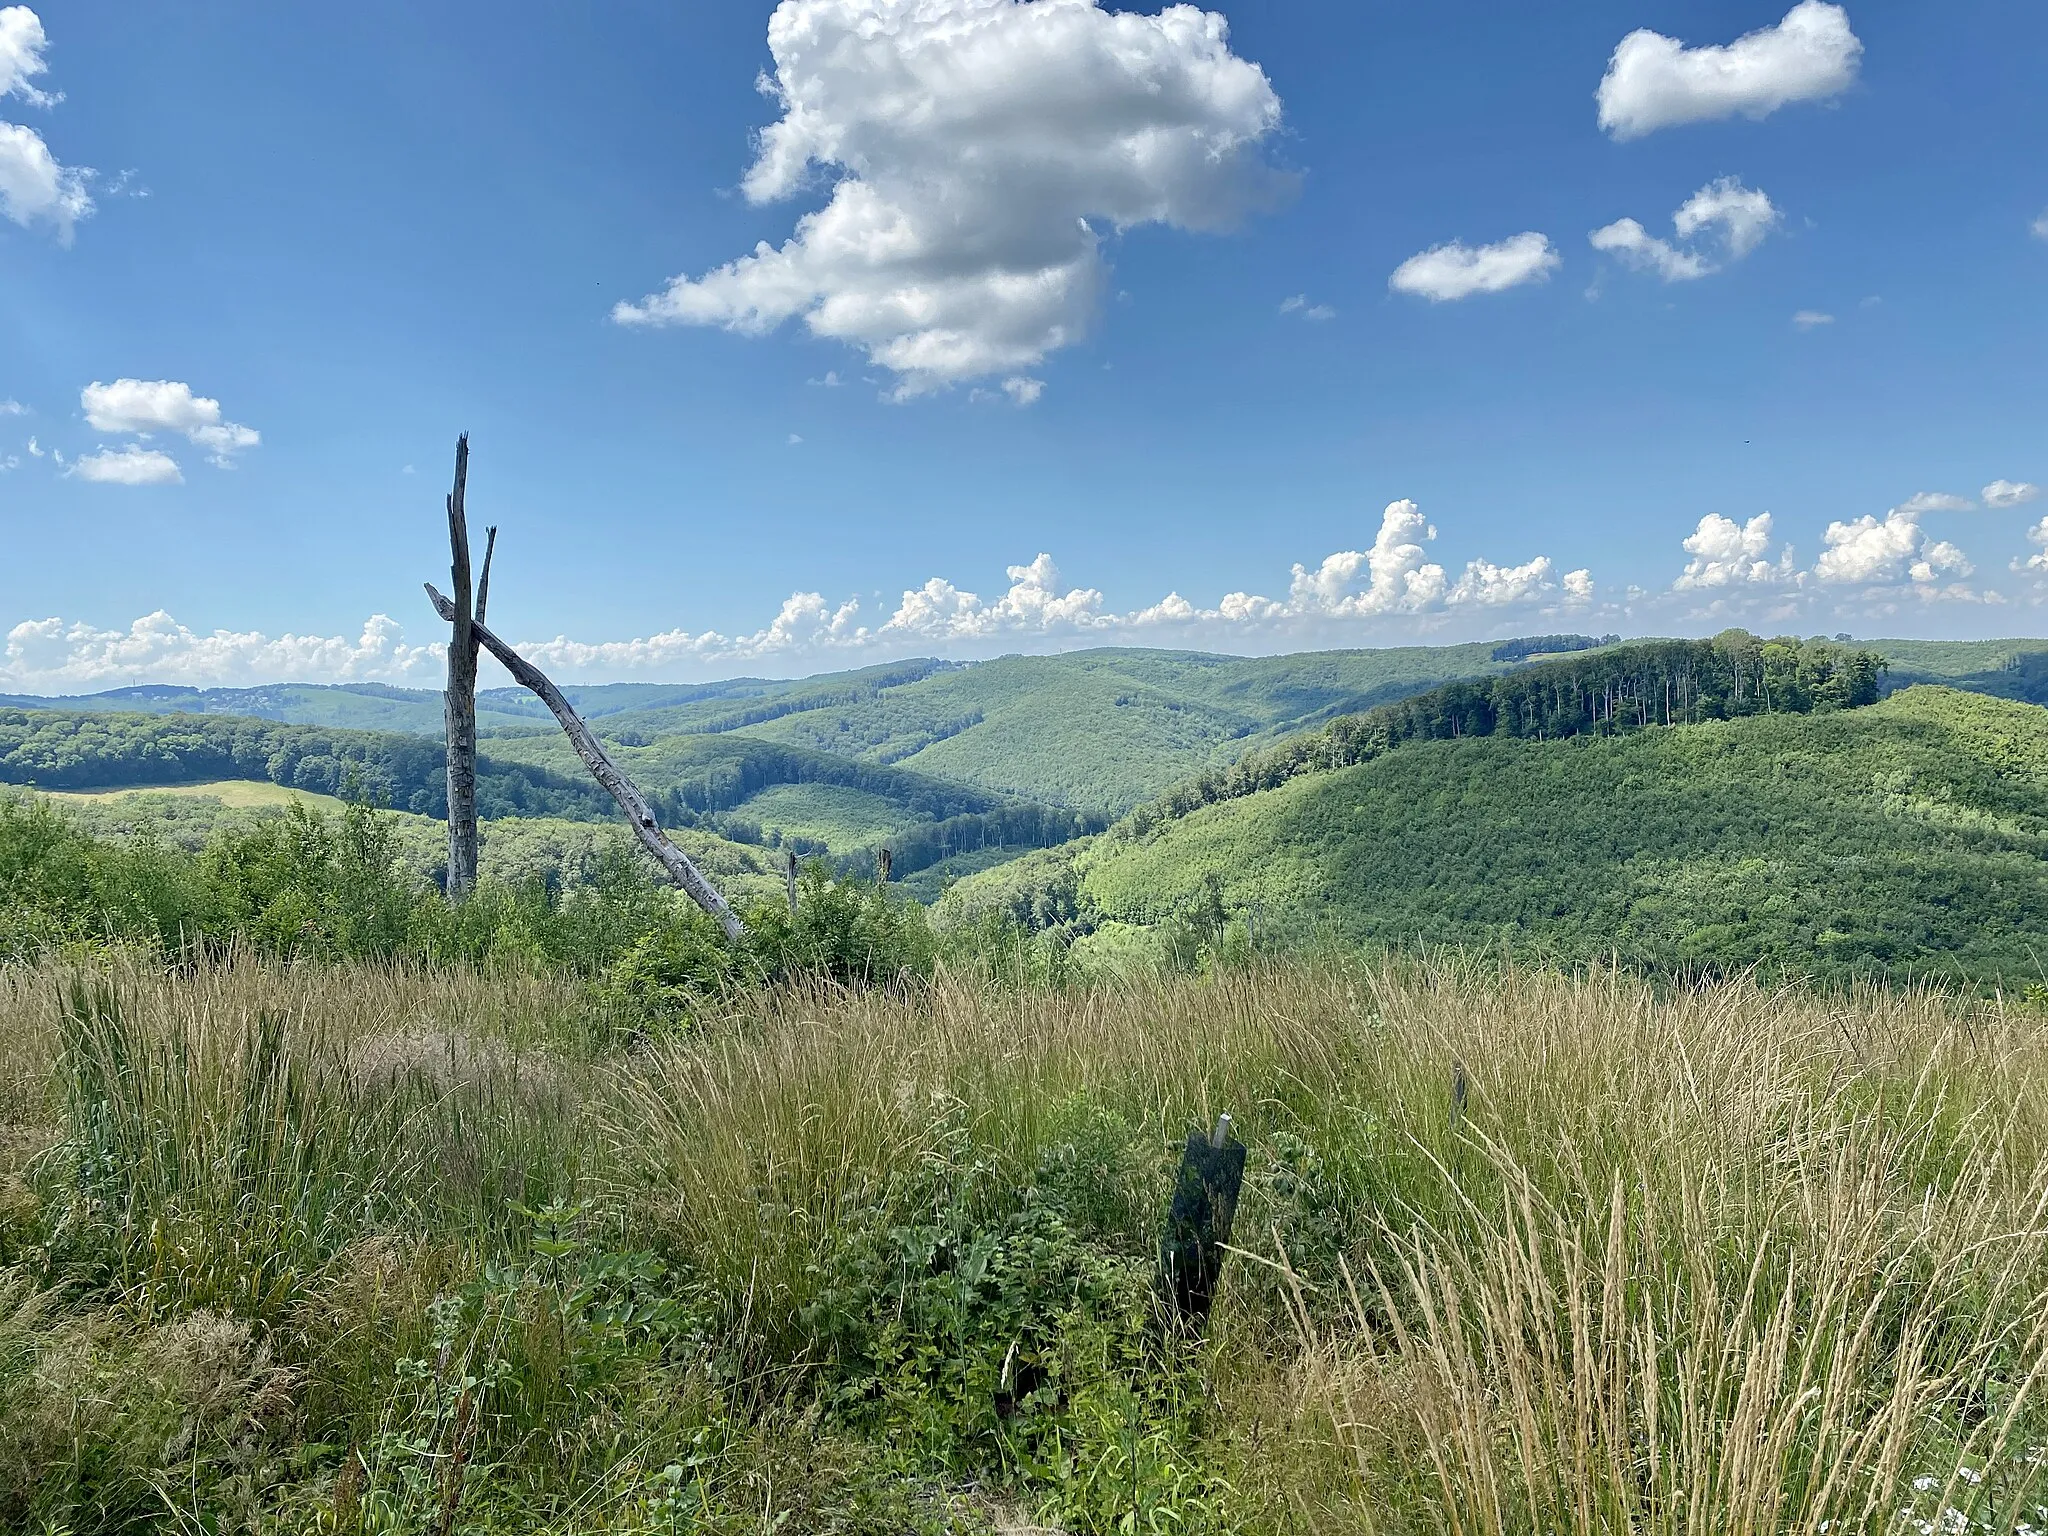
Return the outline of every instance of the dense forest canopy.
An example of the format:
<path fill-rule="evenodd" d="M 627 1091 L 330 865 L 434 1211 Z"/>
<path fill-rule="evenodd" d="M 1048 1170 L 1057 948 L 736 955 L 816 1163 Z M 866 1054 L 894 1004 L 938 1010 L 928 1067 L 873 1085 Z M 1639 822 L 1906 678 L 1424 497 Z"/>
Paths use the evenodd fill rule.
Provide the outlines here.
<path fill-rule="evenodd" d="M 228 716 L 135 714 L 0 708 L 0 782 L 64 789 L 189 783 L 231 778 L 257 779 L 328 795 L 359 794 L 393 808 L 436 817 L 446 815 L 446 763 L 443 745 L 433 738 L 406 733 L 339 730 Z M 485 816 L 557 816 L 578 819 L 606 818 L 616 812 L 607 794 L 584 776 L 485 757 L 478 764 L 479 808 Z"/>
<path fill-rule="evenodd" d="M 1801 714 L 1867 706 L 1880 698 L 1886 663 L 1882 655 L 1825 640 L 1763 639 L 1733 628 L 1711 639 L 1638 642 L 1534 664 L 1488 678 L 1456 681 L 1352 715 L 1173 788 L 1152 807 L 1141 808 L 1117 830 L 1144 832 L 1160 818 L 1184 815 L 1197 807 L 1277 787 L 1295 776 L 1367 762 L 1403 742 L 1503 736 L 1560 739 L 1767 714 Z"/>
<path fill-rule="evenodd" d="M 1088 952 L 1126 939 L 1143 949 L 1193 931 L 1204 945 L 1256 926 L 1265 944 L 1329 942 L 1370 947 L 1447 946 L 1579 963 L 1613 960 L 1648 971 L 1729 973 L 1757 965 L 1773 976 L 1868 977 L 1934 972 L 2021 990 L 2043 983 L 2048 929 L 2048 713 L 2037 707 L 1923 685 L 1868 706 L 1541 739 L 1495 734 L 1413 740 L 1354 764 L 1294 775 L 1276 787 L 1202 805 L 1177 818 L 1032 856 L 960 883 L 940 906 L 947 920 L 979 921 L 994 913 L 1064 935 Z"/>

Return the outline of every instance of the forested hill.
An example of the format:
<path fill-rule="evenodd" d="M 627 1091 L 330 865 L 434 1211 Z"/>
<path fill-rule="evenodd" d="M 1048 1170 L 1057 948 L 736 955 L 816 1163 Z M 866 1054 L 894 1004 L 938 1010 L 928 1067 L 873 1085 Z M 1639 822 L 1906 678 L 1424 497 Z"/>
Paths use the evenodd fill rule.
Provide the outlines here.
<path fill-rule="evenodd" d="M 666 825 L 697 827 L 747 843 L 769 842 L 864 861 L 886 843 L 899 873 L 907 876 L 955 860 L 975 861 L 1063 842 L 1101 825 L 1069 811 L 902 769 L 742 736 L 687 737 L 649 749 L 613 743 L 613 751 L 640 784 Z M 396 810 L 445 817 L 445 755 L 438 739 L 403 733 L 337 730 L 217 715 L 157 715 L 0 708 L 0 782 L 76 791 L 255 779 L 328 795 L 360 794 Z M 591 780 L 558 731 L 487 741 L 478 766 L 479 811 L 487 819 L 546 817 L 609 821 L 619 814 L 611 798 Z"/>
<path fill-rule="evenodd" d="M 1278 787 L 1299 775 L 1366 763 L 1404 742 L 1505 736 L 1544 739 L 1623 734 L 1646 728 L 1770 714 L 1802 714 L 1868 706 L 1881 696 L 1886 663 L 1880 654 L 1821 640 L 1762 639 L 1739 629 L 1705 641 L 1673 640 L 1630 643 L 1534 664 L 1493 678 L 1454 682 L 1350 716 L 1177 786 L 1131 818 L 1128 827 L 1143 832 L 1159 819 L 1182 816 L 1201 806 Z"/>
<path fill-rule="evenodd" d="M 1867 707 L 1548 739 L 1499 735 L 1413 741 L 1352 766 L 1301 774 L 1273 788 L 1206 805 L 1143 831 L 1040 853 L 959 884 L 940 907 L 950 921 L 1001 914 L 1068 935 L 1088 952 L 1243 944 L 1255 927 L 1262 945 L 1323 941 L 1386 946 L 1445 945 L 1672 972 L 1741 970 L 1829 978 L 1933 971 L 2018 988 L 2043 982 L 2048 928 L 2048 710 L 1925 685 Z"/>
<path fill-rule="evenodd" d="M 0 782 L 70 790 L 182 784 L 228 779 L 266 781 L 329 795 L 361 793 L 395 809 L 441 818 L 446 814 L 446 756 L 439 740 L 407 733 L 330 729 L 227 716 L 133 714 L 0 708 Z M 549 816 L 589 819 L 616 813 L 608 796 L 586 776 L 572 776 L 547 768 L 480 757 L 478 771 L 479 812 L 486 817 Z"/>

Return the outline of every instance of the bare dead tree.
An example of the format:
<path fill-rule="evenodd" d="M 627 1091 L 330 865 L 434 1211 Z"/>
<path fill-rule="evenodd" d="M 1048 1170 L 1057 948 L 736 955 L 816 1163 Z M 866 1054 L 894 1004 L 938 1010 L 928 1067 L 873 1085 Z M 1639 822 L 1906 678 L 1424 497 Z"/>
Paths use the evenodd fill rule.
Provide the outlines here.
<path fill-rule="evenodd" d="M 611 759 L 557 687 L 538 669 L 476 619 L 468 626 L 474 642 L 490 652 L 520 684 L 536 694 L 550 709 L 589 771 L 619 804 L 640 842 L 663 866 L 680 887 L 734 939 L 746 932 L 744 923 L 705 876 L 662 832 L 647 800 Z M 440 617 L 453 622 L 461 610 L 430 583 L 425 588 Z"/>
<path fill-rule="evenodd" d="M 476 684 L 478 653 L 473 630 L 470 552 L 465 511 L 468 441 L 466 432 L 457 441 L 453 488 L 446 501 L 451 549 L 451 580 L 454 595 L 447 614 L 453 630 L 447 654 L 447 682 L 444 694 L 449 850 L 446 889 L 451 900 L 463 900 L 473 889 L 477 879 L 479 839 L 476 803 Z"/>

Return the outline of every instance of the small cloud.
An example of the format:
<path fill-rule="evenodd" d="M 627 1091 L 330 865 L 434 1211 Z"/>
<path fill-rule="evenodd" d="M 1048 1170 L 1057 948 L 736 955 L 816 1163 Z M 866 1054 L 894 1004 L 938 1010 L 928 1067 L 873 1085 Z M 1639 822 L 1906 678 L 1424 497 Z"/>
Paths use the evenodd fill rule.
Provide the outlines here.
<path fill-rule="evenodd" d="M 401 470 L 401 474 L 408 476 L 412 476 L 416 473 L 415 466 L 411 464 L 405 464 Z"/>
<path fill-rule="evenodd" d="M 1893 511 L 1909 516 L 1918 516 L 1928 513 L 1976 511 L 1976 504 L 1966 498 L 1949 493 L 1929 492 L 1917 492 Z"/>
<path fill-rule="evenodd" d="M 27 450 L 32 458 L 41 458 L 45 456 L 45 451 L 40 447 L 36 438 L 32 435 L 27 442 Z"/>
<path fill-rule="evenodd" d="M 0 458 L 0 473 L 10 472 L 19 467 L 20 461 L 19 457 L 11 453 Z"/>
<path fill-rule="evenodd" d="M 1867 309 L 1880 307 L 1884 301 L 1880 295 L 1868 295 L 1859 302 L 1859 307 Z"/>
<path fill-rule="evenodd" d="M 803 443 L 804 439 L 801 435 L 792 432 L 788 434 L 787 441 L 787 446 L 795 446 Z"/>
<path fill-rule="evenodd" d="M 1736 177 L 1724 176 L 1696 191 L 1672 216 L 1675 234 L 1692 245 L 1683 247 L 1649 234 L 1637 220 L 1626 217 L 1592 232 L 1588 239 L 1596 250 L 1613 255 L 1634 269 L 1653 272 L 1667 283 L 1698 279 L 1718 271 L 1721 264 L 1699 248 L 1700 236 L 1714 236 L 1725 261 L 1738 261 L 1751 253 L 1782 220 L 1782 215 L 1763 191 L 1746 187 Z"/>
<path fill-rule="evenodd" d="M 2030 231 L 2035 238 L 2048 241 L 2048 210 L 2044 210 L 2042 214 L 2035 219 L 2030 226 Z"/>
<path fill-rule="evenodd" d="M 1801 0 L 1774 26 L 1753 31 L 1724 46 L 1689 47 L 1680 40 L 1643 28 L 1629 34 L 1617 45 L 1597 92 L 1599 126 L 1618 141 L 1636 138 L 1661 128 L 1740 115 L 1758 120 L 1791 103 L 1824 99 L 1846 90 L 1855 79 L 1863 45 L 1853 34 L 1844 8 L 1818 0 Z"/>
<path fill-rule="evenodd" d="M 1305 294 L 1297 294 L 1284 300 L 1278 309 L 1281 315 L 1297 315 L 1304 321 L 1320 323 L 1335 319 L 1337 311 L 1329 305 L 1311 302 Z"/>
<path fill-rule="evenodd" d="M 810 379 L 806 381 L 809 386 L 828 388 L 836 388 L 841 387 L 843 381 L 835 370 L 828 370 L 822 377 Z"/>
<path fill-rule="evenodd" d="M 133 486 L 182 483 L 182 474 L 175 460 L 163 452 L 134 444 L 118 449 L 102 449 L 95 453 L 79 457 L 67 472 L 89 482 Z"/>
<path fill-rule="evenodd" d="M 1836 318 L 1831 314 L 1813 310 L 1801 310 L 1796 312 L 1792 318 L 1792 325 L 1801 330 L 1808 330 L 1834 324 Z"/>
<path fill-rule="evenodd" d="M 9 417 L 21 416 L 28 414 L 28 408 L 12 398 L 0 399 L 0 416 Z"/>
<path fill-rule="evenodd" d="M 2007 510 L 2036 500 L 2042 493 L 2041 486 L 1999 478 L 1982 488 L 1981 495 L 1984 506 L 1992 510 Z"/>
<path fill-rule="evenodd" d="M 1026 408 L 1036 403 L 1041 397 L 1045 387 L 1042 380 L 1026 376 L 1014 376 L 1004 379 L 1001 387 L 1013 404 L 1020 408 Z"/>
<path fill-rule="evenodd" d="M 1561 257 L 1546 235 L 1531 230 L 1493 244 L 1469 247 L 1456 240 L 1429 249 L 1407 259 L 1390 275 L 1388 288 L 1437 302 L 1454 301 L 1475 295 L 1500 292 L 1525 283 L 1545 281 L 1561 264 Z"/>
<path fill-rule="evenodd" d="M 225 420 L 218 400 L 196 395 L 189 384 L 180 381 L 121 378 L 108 385 L 95 381 L 81 390 L 81 404 L 89 424 L 99 430 L 145 436 L 160 431 L 178 432 L 208 453 L 209 462 L 222 469 L 234 468 L 234 455 L 260 444 L 260 434 L 252 428 Z"/>
<path fill-rule="evenodd" d="M 1616 256 L 1633 268 L 1654 272 L 1666 282 L 1689 281 L 1706 275 L 1715 269 L 1696 253 L 1683 251 L 1668 242 L 1653 236 L 1634 218 L 1623 218 L 1592 232 L 1588 240 L 1595 250 Z"/>

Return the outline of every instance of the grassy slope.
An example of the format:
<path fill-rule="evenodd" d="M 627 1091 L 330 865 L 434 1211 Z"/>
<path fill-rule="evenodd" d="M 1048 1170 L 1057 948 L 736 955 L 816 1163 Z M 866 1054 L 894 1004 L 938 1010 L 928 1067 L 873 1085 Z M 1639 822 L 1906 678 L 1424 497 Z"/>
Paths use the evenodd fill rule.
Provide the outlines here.
<path fill-rule="evenodd" d="M 1138 842 L 1104 838 L 1070 856 L 1055 851 L 965 883 L 953 900 L 961 910 L 992 899 L 1016 907 L 1071 857 L 1084 892 L 1112 922 L 1151 924 L 1205 907 L 1212 886 L 1228 913 L 1259 912 L 1269 926 L 1376 943 L 1428 942 L 1511 947 L 1581 960 L 1608 954 L 1655 966 L 1764 964 L 1831 972 L 1931 962 L 1980 977 L 2039 978 L 2048 944 L 2048 712 L 1944 689 L 1915 688 L 1865 710 L 1824 716 L 1762 718 L 1549 744 L 1498 739 L 1410 744 L 1360 767 L 1303 777 L 1273 791 L 1202 809 Z"/>
<path fill-rule="evenodd" d="M 1603 978 L 1279 967 L 1016 994 L 981 984 L 736 999 L 736 1019 L 691 1036 L 622 1040 L 591 1027 L 587 989 L 522 973 L 249 965 L 115 970 L 103 1004 L 63 1031 L 55 1014 L 74 967 L 0 975 L 0 1529 L 29 1532 L 438 1530 L 594 1536 L 1176 1531 L 1183 1536 L 1674 1533 L 1768 1536 L 1913 1529 L 2004 1532 L 2048 1491 L 2039 1393 L 2048 1237 L 2040 1218 L 2048 1124 L 2048 1052 L 2038 1012 L 1905 993 L 1826 998 L 1733 984 L 1696 993 Z M 1228 1106 L 1249 1165 L 1209 1342 L 1161 1350 L 1145 1307 L 1179 1140 Z M 1055 1391 L 1001 1391 L 1046 1361 Z M 1446 1105 L 1455 1061 L 1469 1090 L 1460 1115 Z M 563 1202 L 538 1233 L 523 1208 Z"/>
<path fill-rule="evenodd" d="M 331 814 L 345 809 L 345 802 L 338 798 L 265 781 L 231 779 L 167 786 L 152 785 L 109 787 L 77 791 L 47 791 L 49 798 L 62 802 L 124 808 L 160 797 L 207 800 L 229 809 L 281 808 L 296 804 Z"/>

